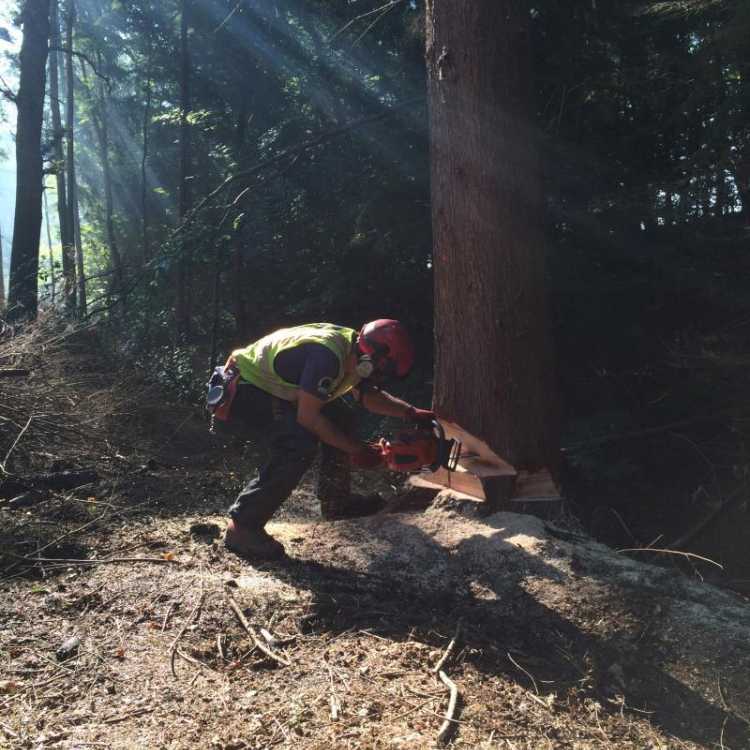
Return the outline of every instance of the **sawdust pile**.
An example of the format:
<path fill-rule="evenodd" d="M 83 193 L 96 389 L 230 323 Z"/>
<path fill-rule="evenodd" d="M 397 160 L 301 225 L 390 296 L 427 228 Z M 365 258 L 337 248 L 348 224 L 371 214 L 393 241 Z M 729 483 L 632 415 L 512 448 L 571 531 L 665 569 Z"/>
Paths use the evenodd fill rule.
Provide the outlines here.
<path fill-rule="evenodd" d="M 7 456 L 0 503 L 0 748 L 429 748 L 440 740 L 464 748 L 750 748 L 750 604 L 745 600 L 679 574 L 614 552 L 574 530 L 511 513 L 478 518 L 474 504 L 445 493 L 411 512 L 333 523 L 320 522 L 309 482 L 304 484 L 270 528 L 285 544 L 289 560 L 256 568 L 225 552 L 220 543 L 224 509 L 257 457 L 251 441 L 209 439 L 199 410 L 171 402 L 134 372 L 111 362 L 92 331 L 65 333 L 50 323 L 0 345 L 0 367 L 30 366 L 31 377 L 1 384 L 0 455 Z M 27 505 L 9 505 L 10 481 L 33 484 L 35 477 L 57 471 L 96 471 L 97 480 L 73 489 L 37 489 Z M 457 635 L 442 668 L 460 698 L 445 730 L 449 691 L 432 671 Z M 234 601 L 253 632 L 246 631 L 231 608 Z"/>

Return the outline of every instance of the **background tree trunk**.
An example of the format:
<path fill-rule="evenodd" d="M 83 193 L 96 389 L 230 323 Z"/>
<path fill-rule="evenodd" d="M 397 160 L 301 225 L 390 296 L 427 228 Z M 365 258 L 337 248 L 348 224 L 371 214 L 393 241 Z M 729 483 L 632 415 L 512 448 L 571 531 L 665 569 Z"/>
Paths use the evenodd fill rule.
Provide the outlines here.
<path fill-rule="evenodd" d="M 543 212 L 540 167 L 530 115 L 531 96 L 527 4 L 516 0 L 428 0 L 426 20 L 430 107 L 435 286 L 435 408 L 442 417 L 454 421 L 489 444 L 492 449 L 519 468 L 555 467 L 558 444 L 554 415 L 556 400 L 546 321 L 544 285 Z"/>
<path fill-rule="evenodd" d="M 141 221 L 142 249 L 142 260 L 144 264 L 150 260 L 151 254 L 149 243 L 149 220 L 148 189 L 149 184 L 148 177 L 149 137 L 152 102 L 152 93 L 153 83 L 149 69 L 144 89 L 145 93 L 145 99 L 143 115 L 142 134 L 141 179 Z"/>
<path fill-rule="evenodd" d="M 191 174 L 191 126 L 189 119 L 191 108 L 191 66 L 189 42 L 189 22 L 190 0 L 181 0 L 181 43 L 180 112 L 180 178 L 179 217 L 182 222 L 192 206 L 192 192 L 190 184 Z M 190 337 L 190 325 L 191 251 L 189 233 L 183 231 L 180 255 L 178 259 L 178 275 L 176 311 L 178 335 L 183 341 Z"/>
<path fill-rule="evenodd" d="M 49 258 L 49 268 L 50 276 L 49 280 L 50 292 L 50 304 L 54 307 L 56 299 L 55 272 L 54 263 L 52 237 L 49 213 L 49 206 L 46 188 L 43 192 L 44 214 L 46 229 Z"/>
<path fill-rule="evenodd" d="M 16 140 L 17 184 L 8 299 L 9 317 L 14 320 L 24 317 L 34 318 L 37 313 L 38 298 L 39 245 L 41 232 L 43 167 L 41 143 L 49 31 L 49 0 L 27 0 L 23 8 L 23 40 L 20 53 L 20 84 L 16 102 L 18 110 Z"/>
<path fill-rule="evenodd" d="M 68 225 L 68 214 L 65 161 L 63 146 L 64 133 L 60 108 L 60 95 L 59 74 L 63 67 L 60 41 L 59 0 L 52 0 L 51 9 L 50 46 L 52 50 L 49 60 L 49 70 L 50 86 L 49 93 L 53 135 L 53 152 L 55 163 L 58 217 L 62 252 L 63 294 L 67 313 L 74 314 L 76 305 L 74 244 L 71 230 Z"/>
<path fill-rule="evenodd" d="M 5 291 L 4 268 L 3 246 L 2 235 L 2 229 L 0 226 L 0 315 L 5 313 Z"/>
<path fill-rule="evenodd" d="M 66 169 L 68 184 L 67 188 L 68 200 L 68 214 L 66 222 L 70 229 L 72 242 L 74 247 L 77 283 L 77 314 L 81 317 L 85 317 L 87 308 L 85 280 L 83 264 L 83 257 L 80 236 L 79 214 L 75 162 L 75 141 L 74 137 L 75 119 L 75 93 L 73 59 L 73 33 L 76 12 L 74 0 L 69 0 L 66 10 L 66 122 L 67 148 Z"/>
<path fill-rule="evenodd" d="M 96 109 L 92 114 L 92 119 L 98 140 L 103 177 L 104 188 L 105 228 L 111 269 L 113 273 L 113 277 L 110 283 L 110 294 L 118 296 L 124 310 L 125 300 L 124 296 L 125 284 L 123 263 L 116 237 L 114 222 L 114 209 L 109 137 L 109 127 L 107 101 L 104 82 L 100 77 L 95 83 L 97 95 Z M 97 58 L 99 70 L 103 70 L 103 60 L 100 53 Z"/>

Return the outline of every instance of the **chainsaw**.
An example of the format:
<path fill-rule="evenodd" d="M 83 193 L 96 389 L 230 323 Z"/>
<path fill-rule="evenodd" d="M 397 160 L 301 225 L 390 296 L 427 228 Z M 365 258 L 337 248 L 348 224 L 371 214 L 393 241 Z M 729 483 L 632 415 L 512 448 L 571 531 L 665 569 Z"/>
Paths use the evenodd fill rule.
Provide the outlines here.
<path fill-rule="evenodd" d="M 385 465 L 390 471 L 409 473 L 424 471 L 436 471 L 441 467 L 454 472 L 461 455 L 461 442 L 446 438 L 444 429 L 438 420 L 433 420 L 428 427 L 418 426 L 413 430 L 399 433 L 392 442 L 383 438 L 380 443 Z"/>

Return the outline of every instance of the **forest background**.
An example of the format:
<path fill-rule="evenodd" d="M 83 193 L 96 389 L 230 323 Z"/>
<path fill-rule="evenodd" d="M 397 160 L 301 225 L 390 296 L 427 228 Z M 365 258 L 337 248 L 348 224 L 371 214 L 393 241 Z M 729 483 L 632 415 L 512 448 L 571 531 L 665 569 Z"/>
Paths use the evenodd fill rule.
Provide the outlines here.
<path fill-rule="evenodd" d="M 170 388 L 175 397 L 199 401 L 207 370 L 235 347 L 279 326 L 322 319 L 355 326 L 384 315 L 404 320 L 419 346 L 419 370 L 406 387 L 415 400 L 430 398 L 433 351 L 432 252 L 423 5 L 412 0 L 367 3 L 350 0 L 82 0 L 53 2 L 43 141 L 46 203 L 41 242 L 39 307 L 56 309 L 85 324 L 96 322 L 114 351 Z M 705 513 L 734 504 L 731 523 L 707 543 L 713 556 L 738 555 L 748 523 L 747 498 L 748 374 L 750 184 L 749 67 L 750 7 L 740 0 L 647 3 L 606 0 L 541 1 L 529 8 L 537 143 L 545 169 L 547 284 L 563 426 L 563 483 L 566 494 L 602 538 L 648 543 L 658 532 L 674 539 Z M 8 121 L 15 120 L 12 81 L 4 84 Z M 58 95 L 49 87 L 56 67 Z M 738 568 L 739 586 L 750 573 Z"/>

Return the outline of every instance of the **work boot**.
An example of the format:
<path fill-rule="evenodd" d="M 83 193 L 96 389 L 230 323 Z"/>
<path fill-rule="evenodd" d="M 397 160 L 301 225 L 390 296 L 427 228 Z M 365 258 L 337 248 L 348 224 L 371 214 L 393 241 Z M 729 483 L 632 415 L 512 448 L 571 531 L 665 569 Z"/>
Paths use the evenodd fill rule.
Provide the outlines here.
<path fill-rule="evenodd" d="M 224 543 L 227 549 L 242 557 L 254 560 L 278 560 L 286 554 L 283 545 L 267 533 L 263 527 L 250 527 L 238 524 L 231 518 L 228 523 L 224 538 Z"/>

